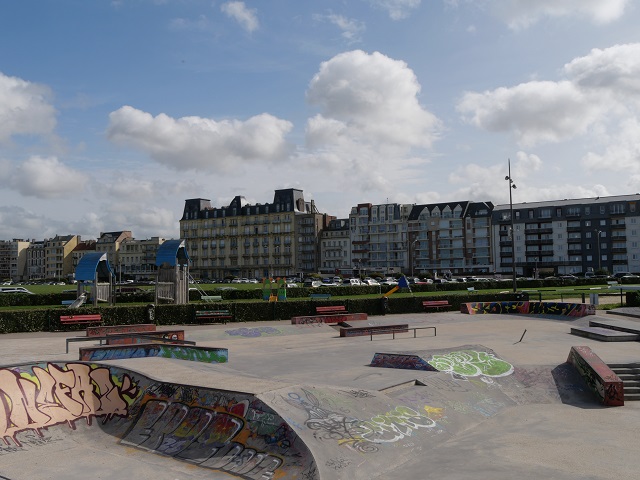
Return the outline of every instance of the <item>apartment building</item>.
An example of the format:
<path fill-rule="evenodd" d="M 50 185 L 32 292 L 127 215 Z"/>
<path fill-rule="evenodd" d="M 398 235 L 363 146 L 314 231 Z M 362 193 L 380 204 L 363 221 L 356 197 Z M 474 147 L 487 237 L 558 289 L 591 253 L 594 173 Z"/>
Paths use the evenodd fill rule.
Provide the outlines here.
<path fill-rule="evenodd" d="M 349 216 L 351 243 L 352 241 L 352 266 L 355 274 L 379 273 L 383 275 L 391 275 L 405 271 L 408 265 L 407 221 L 413 205 L 396 203 L 376 205 L 368 203 L 362 203 L 352 208 Z"/>
<path fill-rule="evenodd" d="M 14 239 L 10 241 L 0 241 L 0 280 L 5 281 L 10 280 L 14 282 L 22 281 L 26 279 L 26 250 L 31 242 L 18 239 Z"/>
<path fill-rule="evenodd" d="M 116 274 L 119 276 L 123 267 L 119 255 L 121 245 L 125 240 L 133 238 L 131 231 L 113 231 L 111 232 L 101 232 L 99 237 L 96 242 L 96 252 L 102 252 L 107 253 L 107 259 L 110 265 Z"/>
<path fill-rule="evenodd" d="M 236 196 L 227 207 L 213 207 L 208 199 L 197 198 L 186 200 L 183 215 L 180 221 L 180 234 L 185 243 L 192 262 L 190 270 L 194 278 L 219 279 L 232 276 L 251 278 L 297 276 L 318 271 L 319 263 L 318 253 L 319 233 L 328 223 L 332 217 L 319 213 L 313 201 L 305 201 L 302 190 L 290 189 L 275 190 L 273 202 L 262 204 L 249 204 L 243 196 Z"/>
<path fill-rule="evenodd" d="M 65 281 L 73 278 L 73 261 L 72 252 L 81 240 L 79 235 L 67 235 L 63 236 L 57 235 L 55 237 L 44 241 L 44 251 L 45 261 L 44 278 L 51 280 Z"/>
<path fill-rule="evenodd" d="M 153 238 L 139 240 L 132 238 L 124 238 L 119 247 L 118 254 L 118 259 L 120 267 L 118 273 L 122 277 L 117 279 L 145 280 L 153 278 L 157 272 L 157 268 L 155 263 L 159 246 L 163 244 L 166 239 L 159 237 L 151 237 Z"/>
<path fill-rule="evenodd" d="M 410 272 L 417 275 L 430 274 L 440 276 L 451 274 L 480 274 L 493 273 L 491 249 L 491 217 L 494 206 L 491 202 L 481 202 L 462 201 L 433 204 L 414 205 L 408 217 L 408 252 Z"/>
<path fill-rule="evenodd" d="M 322 230 L 320 237 L 320 273 L 329 275 L 352 274 L 351 249 L 350 231 L 348 219 L 334 219 L 329 221 L 329 223 L 326 228 Z"/>
<path fill-rule="evenodd" d="M 510 205 L 499 205 L 494 208 L 492 219 L 493 226 L 494 262 L 498 271 L 511 273 L 514 258 L 518 275 L 535 277 L 541 275 L 582 273 L 590 271 L 605 270 L 610 273 L 625 272 L 640 272 L 640 194 L 513 204 L 513 220 Z M 512 241 L 515 245 L 515 253 L 512 247 Z"/>

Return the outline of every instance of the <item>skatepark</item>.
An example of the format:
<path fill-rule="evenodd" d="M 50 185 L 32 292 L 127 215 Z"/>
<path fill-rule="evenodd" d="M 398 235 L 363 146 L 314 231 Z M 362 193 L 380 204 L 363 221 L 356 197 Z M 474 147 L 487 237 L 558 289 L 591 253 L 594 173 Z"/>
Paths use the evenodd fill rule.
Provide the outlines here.
<path fill-rule="evenodd" d="M 292 324 L 286 321 L 185 326 L 185 338 L 200 346 L 228 350 L 228 360 L 222 363 L 151 357 L 79 363 L 79 349 L 88 346 L 75 344 L 65 353 L 65 340 L 78 334 L 69 332 L 8 334 L 0 336 L 0 392 L 5 412 L 0 428 L 4 433 L 0 448 L 0 479 L 152 478 L 161 480 L 246 478 L 251 479 L 515 479 L 636 479 L 640 470 L 639 439 L 640 402 L 630 401 L 619 407 L 603 406 L 567 359 L 572 346 L 588 346 L 607 364 L 639 362 L 639 342 L 607 342 L 571 335 L 571 327 L 586 326 L 594 317 L 498 314 L 466 315 L 455 311 L 369 317 L 368 325 L 406 324 L 412 327 L 437 327 L 404 333 L 344 338 L 330 324 Z M 416 370 L 400 365 L 410 356 L 416 363 L 439 368 Z M 640 324 L 634 309 L 622 309 L 626 320 Z M 619 316 L 598 311 L 595 317 L 607 320 Z"/>

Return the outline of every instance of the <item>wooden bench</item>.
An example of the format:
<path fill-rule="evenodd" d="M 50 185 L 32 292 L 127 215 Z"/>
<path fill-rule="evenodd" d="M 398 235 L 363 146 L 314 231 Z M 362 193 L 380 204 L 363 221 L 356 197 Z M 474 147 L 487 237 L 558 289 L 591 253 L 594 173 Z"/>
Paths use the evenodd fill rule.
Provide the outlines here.
<path fill-rule="evenodd" d="M 344 305 L 337 305 L 335 306 L 320 306 L 316 307 L 316 313 L 319 315 L 327 315 L 344 314 L 349 313 Z"/>
<path fill-rule="evenodd" d="M 228 319 L 229 320 L 233 318 L 230 310 L 205 310 L 201 311 L 195 311 L 195 319 L 198 323 L 203 320 L 208 320 L 213 322 L 226 324 Z"/>
<path fill-rule="evenodd" d="M 222 296 L 212 296 L 204 295 L 206 296 L 201 296 L 201 300 L 207 302 L 222 301 Z"/>
<path fill-rule="evenodd" d="M 422 304 L 425 309 L 434 309 L 438 310 L 441 308 L 448 308 L 453 306 L 449 304 L 448 300 L 431 300 L 429 301 L 423 301 Z"/>
<path fill-rule="evenodd" d="M 331 298 L 331 294 L 321 294 L 317 293 L 319 294 L 311 294 L 310 293 L 309 298 L 313 300 L 318 299 L 320 299 L 327 300 Z"/>
<path fill-rule="evenodd" d="M 102 322 L 101 314 L 85 314 L 83 315 L 66 315 L 60 316 L 60 323 L 63 325 L 87 324 L 94 323 L 98 323 Z"/>

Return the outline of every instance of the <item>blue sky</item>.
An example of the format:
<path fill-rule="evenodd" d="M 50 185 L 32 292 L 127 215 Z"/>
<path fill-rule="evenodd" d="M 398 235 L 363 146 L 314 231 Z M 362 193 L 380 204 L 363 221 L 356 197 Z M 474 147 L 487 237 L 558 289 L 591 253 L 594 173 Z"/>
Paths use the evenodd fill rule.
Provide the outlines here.
<path fill-rule="evenodd" d="M 630 194 L 640 192 L 640 6 L 629 0 L 327 0 L 320 2 L 281 0 L 262 1 L 140 0 L 27 0 L 6 3 L 0 21 L 0 239 L 49 237 L 74 233 L 93 239 L 102 231 L 131 230 L 136 238 L 176 237 L 185 199 L 202 197 L 221 207 L 240 194 L 251 203 L 268 203 L 277 188 L 299 188 L 323 212 L 345 218 L 356 203 L 423 203 L 464 200 L 508 202 L 507 159 L 511 159 L 515 202 Z"/>

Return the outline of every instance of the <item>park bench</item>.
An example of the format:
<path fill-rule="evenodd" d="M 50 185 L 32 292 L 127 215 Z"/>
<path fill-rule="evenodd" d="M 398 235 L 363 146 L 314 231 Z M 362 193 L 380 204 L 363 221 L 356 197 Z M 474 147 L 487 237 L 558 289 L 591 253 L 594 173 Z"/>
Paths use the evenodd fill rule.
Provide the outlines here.
<path fill-rule="evenodd" d="M 226 309 L 224 310 L 211 310 L 195 311 L 195 319 L 197 323 L 199 323 L 204 320 L 207 321 L 226 324 L 228 319 L 229 320 L 233 318 L 231 311 Z"/>
<path fill-rule="evenodd" d="M 309 298 L 313 300 L 320 299 L 327 300 L 331 298 L 331 294 L 325 294 L 318 293 L 314 294 L 310 294 L 309 297 Z"/>
<path fill-rule="evenodd" d="M 203 295 L 205 296 L 201 296 L 201 300 L 207 302 L 213 302 L 222 301 L 222 296 L 217 296 Z"/>
<path fill-rule="evenodd" d="M 74 300 L 62 300 L 61 303 L 61 305 L 66 306 L 68 306 L 74 303 L 76 301 Z"/>
<path fill-rule="evenodd" d="M 320 306 L 316 307 L 316 314 L 321 315 L 329 315 L 344 314 L 349 313 L 344 305 L 337 305 L 335 306 Z"/>
<path fill-rule="evenodd" d="M 450 305 L 448 300 L 431 300 L 429 301 L 424 301 L 422 302 L 423 308 L 428 309 L 434 309 L 438 310 L 441 308 L 448 308 L 452 306 L 453 305 Z"/>
<path fill-rule="evenodd" d="M 66 315 L 60 316 L 60 323 L 63 325 L 89 324 L 94 323 L 98 323 L 102 322 L 101 314 L 84 314 L 82 315 Z"/>

